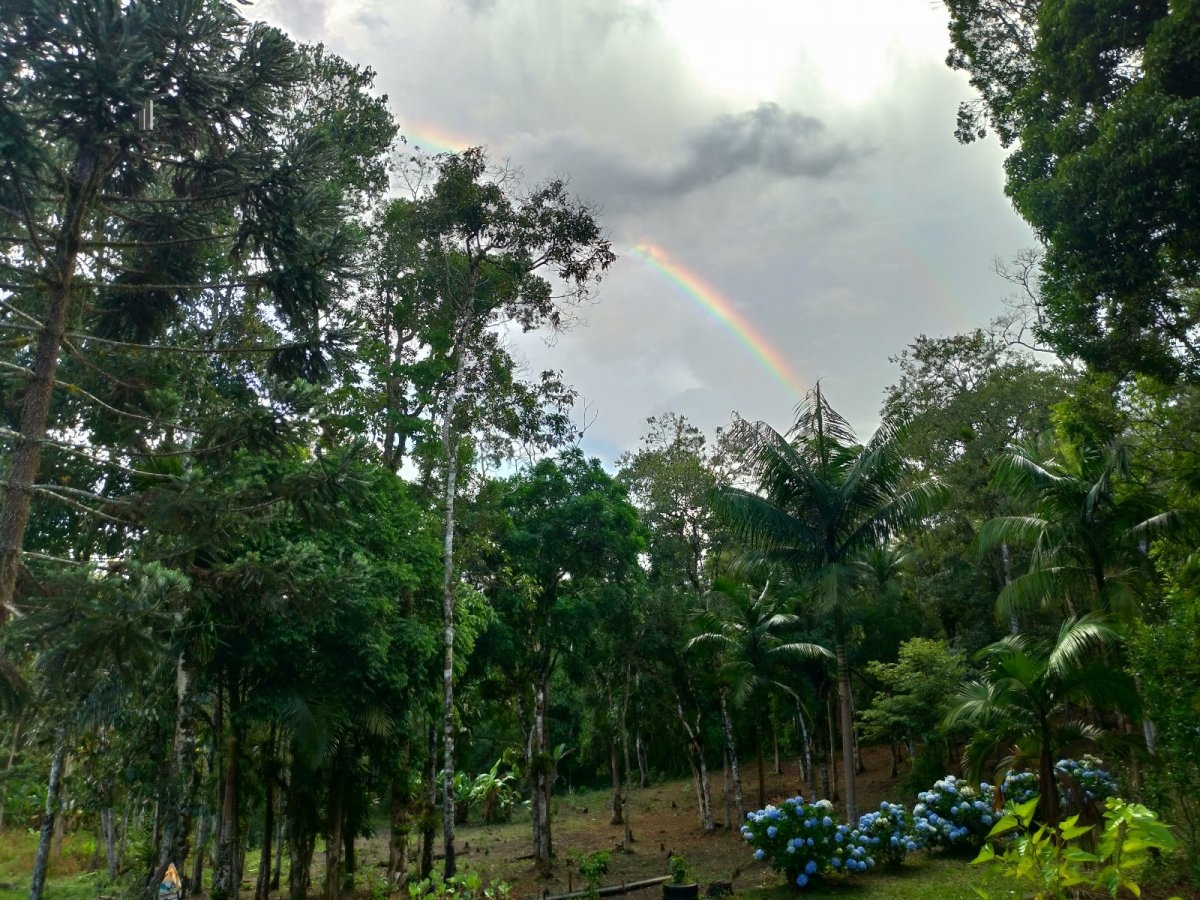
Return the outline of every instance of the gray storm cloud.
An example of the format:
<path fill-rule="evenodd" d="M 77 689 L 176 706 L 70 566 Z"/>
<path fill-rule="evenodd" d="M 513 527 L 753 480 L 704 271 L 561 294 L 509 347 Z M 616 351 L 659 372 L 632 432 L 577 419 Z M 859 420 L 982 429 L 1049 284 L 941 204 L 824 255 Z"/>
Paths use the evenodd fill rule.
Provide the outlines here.
<path fill-rule="evenodd" d="M 568 167 L 573 186 L 585 196 L 604 198 L 606 206 L 642 205 L 646 201 L 682 197 L 715 185 L 746 171 L 786 179 L 826 179 L 865 155 L 865 150 L 833 138 L 822 120 L 769 102 L 739 113 L 719 115 L 709 123 L 686 134 L 674 149 L 664 148 L 653 161 L 610 139 L 595 139 L 579 131 L 549 135 L 531 135 L 517 141 L 522 158 L 539 160 L 539 167 L 560 170 Z"/>
<path fill-rule="evenodd" d="M 779 176 L 819 178 L 827 176 L 856 155 L 845 144 L 830 141 L 824 123 L 817 118 L 785 110 L 776 103 L 763 103 L 753 109 L 737 114 L 721 115 L 708 126 L 690 137 L 687 143 L 689 154 L 664 182 L 665 193 L 683 193 L 720 181 L 743 169 L 754 168 Z"/>

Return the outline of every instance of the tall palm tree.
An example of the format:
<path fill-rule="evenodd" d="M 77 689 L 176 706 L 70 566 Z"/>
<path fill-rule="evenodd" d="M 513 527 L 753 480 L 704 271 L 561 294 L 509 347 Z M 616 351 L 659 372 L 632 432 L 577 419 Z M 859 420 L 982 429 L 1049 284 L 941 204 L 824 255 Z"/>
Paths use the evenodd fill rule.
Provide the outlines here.
<path fill-rule="evenodd" d="M 859 444 L 852 428 L 825 400 L 818 385 L 798 407 L 795 423 L 785 437 L 765 423 L 740 421 L 730 434 L 739 449 L 748 474 L 758 489 L 726 488 L 715 494 L 715 510 L 748 546 L 744 561 L 783 566 L 809 589 L 815 600 L 832 613 L 838 678 L 846 815 L 852 823 L 858 818 L 852 733 L 852 707 L 846 641 L 847 607 L 856 599 L 857 561 L 866 551 L 884 544 L 899 530 L 930 513 L 943 492 L 933 482 L 909 483 L 899 441 L 899 425 L 886 420 L 866 444 Z"/>
<path fill-rule="evenodd" d="M 978 541 L 983 551 L 1012 543 L 1032 546 L 1030 569 L 1006 585 L 997 598 L 997 618 L 1007 619 L 1060 600 L 1069 616 L 1089 610 L 1127 620 L 1135 616 L 1149 566 L 1147 540 L 1175 525 L 1180 514 L 1167 510 L 1166 500 L 1130 478 L 1130 447 L 1119 439 L 1103 444 L 1063 444 L 1048 449 L 1044 441 L 1016 448 L 1000 457 L 993 468 L 993 482 L 1015 499 L 1029 504 L 1029 514 L 992 519 L 981 528 Z"/>
<path fill-rule="evenodd" d="M 742 706 L 773 689 L 788 691 L 790 687 L 784 682 L 786 662 L 832 656 L 828 649 L 815 644 L 787 640 L 787 633 L 797 627 L 800 617 L 784 611 L 783 602 L 770 594 L 770 581 L 758 592 L 729 578 L 718 578 L 709 596 L 707 606 L 697 615 L 696 622 L 700 632 L 688 642 L 688 648 L 713 648 L 718 653 L 722 718 L 731 755 L 736 760 L 728 705 Z M 761 728 L 761 712 L 767 705 L 761 702 L 754 707 L 755 741 L 760 809 L 765 805 L 765 778 Z"/>
<path fill-rule="evenodd" d="M 1059 798 L 1053 770 L 1055 756 L 1071 743 L 1096 740 L 1104 733 L 1089 721 L 1078 718 L 1096 710 L 1113 709 L 1136 716 L 1139 698 L 1132 678 L 1113 662 L 1112 652 L 1121 645 L 1117 633 L 1098 616 L 1087 614 L 1064 622 L 1054 642 L 1034 642 L 1021 635 L 1007 637 L 980 652 L 987 664 L 981 678 L 964 683 L 954 698 L 945 722 L 949 726 L 968 723 L 975 730 L 966 756 L 978 777 L 989 758 L 1011 747 L 1014 755 L 1003 761 L 1010 767 L 1017 759 L 1037 759 L 1041 791 L 1041 816 L 1052 825 L 1059 821 Z"/>

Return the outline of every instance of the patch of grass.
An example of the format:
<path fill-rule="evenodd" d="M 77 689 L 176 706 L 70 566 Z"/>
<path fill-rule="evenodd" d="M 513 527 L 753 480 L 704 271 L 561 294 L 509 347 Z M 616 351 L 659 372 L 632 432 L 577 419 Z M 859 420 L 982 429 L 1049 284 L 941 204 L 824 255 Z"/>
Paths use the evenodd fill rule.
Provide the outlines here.
<path fill-rule="evenodd" d="M 1017 897 L 1009 883 L 1005 883 L 960 857 L 918 853 L 897 869 L 886 869 L 878 866 L 866 873 L 848 877 L 838 876 L 815 879 L 803 891 L 786 884 L 779 875 L 777 885 L 737 891 L 737 896 L 746 900 L 797 900 L 801 898 L 864 898 L 897 900 L 978 900 L 974 887 L 984 888 L 994 900 Z"/>
<path fill-rule="evenodd" d="M 50 855 L 45 893 L 46 900 L 89 900 L 113 894 L 113 887 L 103 872 L 80 873 L 92 856 L 94 848 L 91 836 L 69 833 L 64 838 L 61 856 Z M 5 829 L 0 835 L 0 900 L 27 900 L 39 834 L 35 831 L 28 829 Z"/>

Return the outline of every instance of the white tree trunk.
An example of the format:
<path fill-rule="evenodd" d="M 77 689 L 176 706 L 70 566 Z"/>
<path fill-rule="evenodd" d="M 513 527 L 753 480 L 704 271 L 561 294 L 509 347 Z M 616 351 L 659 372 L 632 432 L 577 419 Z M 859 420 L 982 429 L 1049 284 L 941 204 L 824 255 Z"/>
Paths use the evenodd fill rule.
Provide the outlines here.
<path fill-rule="evenodd" d="M 453 668 L 454 660 L 454 560 L 455 504 L 458 468 L 458 441 L 454 431 L 454 414 L 466 367 L 466 351 L 459 349 L 451 391 L 446 402 L 442 427 L 442 448 L 446 463 L 444 503 L 443 565 L 443 814 L 444 876 L 448 878 L 456 873 L 455 840 L 455 801 L 453 780 L 455 775 L 453 702 L 454 698 Z"/>
<path fill-rule="evenodd" d="M 29 900 L 41 900 L 44 889 L 51 841 L 58 815 L 59 796 L 61 784 L 61 774 L 65 755 L 63 734 L 61 730 L 56 734 L 54 754 L 52 758 L 48 784 L 47 796 L 31 880 Z"/>
<path fill-rule="evenodd" d="M 739 765 L 734 737 L 733 726 L 728 704 L 728 691 L 723 686 L 720 692 L 720 704 L 724 731 L 729 761 L 729 770 L 733 788 L 733 798 L 737 816 L 736 822 L 727 823 L 727 827 L 735 827 L 744 820 L 746 815 L 742 791 Z"/>

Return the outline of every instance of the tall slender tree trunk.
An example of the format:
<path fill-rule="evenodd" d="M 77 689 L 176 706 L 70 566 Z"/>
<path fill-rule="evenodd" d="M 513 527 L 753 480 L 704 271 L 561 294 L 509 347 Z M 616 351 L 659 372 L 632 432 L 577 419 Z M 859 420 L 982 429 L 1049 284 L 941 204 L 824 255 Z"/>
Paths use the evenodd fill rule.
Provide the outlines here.
<path fill-rule="evenodd" d="M 101 812 L 101 830 L 104 844 L 107 874 L 110 882 L 115 882 L 118 872 L 117 864 L 116 843 L 115 811 L 112 806 L 107 806 Z"/>
<path fill-rule="evenodd" d="M 534 860 L 539 871 L 545 874 L 550 873 L 552 850 L 550 799 L 554 763 L 549 751 L 547 713 L 549 673 L 544 671 L 540 675 L 535 695 L 533 744 L 535 756 L 532 812 L 533 816 Z"/>
<path fill-rule="evenodd" d="M 195 737 L 190 710 L 189 688 L 190 680 L 185 667 L 185 656 L 181 653 L 176 661 L 176 718 L 170 767 L 160 793 L 163 827 L 157 862 L 147 884 L 149 900 L 156 900 L 159 888 L 171 863 L 182 866 L 189 853 L 192 811 L 196 784 L 194 759 Z"/>
<path fill-rule="evenodd" d="M 308 773 L 298 768 L 293 757 L 288 788 L 288 798 L 285 806 L 287 821 L 290 868 L 288 883 L 288 900 L 307 900 L 311 887 L 311 874 L 318 830 L 318 804 L 315 794 L 316 787 L 312 784 Z"/>
<path fill-rule="evenodd" d="M 285 827 L 283 811 L 281 808 L 280 814 L 277 818 L 274 860 L 269 886 L 269 890 L 279 890 L 281 881 L 283 850 L 285 834 Z M 278 803 L 282 804 L 282 791 L 280 791 Z"/>
<path fill-rule="evenodd" d="M 437 800 L 437 753 L 438 747 L 436 726 L 431 722 L 427 735 L 428 745 L 428 768 L 425 781 L 426 792 L 424 814 L 422 818 L 422 838 L 420 872 L 420 878 L 423 880 L 431 876 L 433 865 L 433 846 L 435 835 Z"/>
<path fill-rule="evenodd" d="M 198 828 L 189 891 L 194 895 L 200 895 L 203 891 L 203 879 L 205 859 L 212 830 L 211 824 L 212 816 L 206 811 L 200 811 Z M 274 887 L 278 887 L 277 882 Z"/>
<path fill-rule="evenodd" d="M 118 150 L 82 144 L 77 150 L 67 186 L 66 204 L 44 270 L 44 304 L 27 386 L 21 398 L 18 433 L 7 457 L 6 475 L 7 483 L 0 501 L 0 627 L 4 626 L 11 612 L 33 491 L 39 469 L 42 443 L 45 437 L 57 366 L 71 302 L 72 287 L 86 223 L 101 187 L 118 158 Z"/>
<path fill-rule="evenodd" d="M 263 829 L 259 869 L 255 890 L 255 900 L 267 900 L 271 887 L 271 870 L 273 859 L 273 842 L 275 838 L 275 810 L 277 791 L 276 727 L 273 722 L 269 731 L 262 771 L 264 795 Z"/>
<path fill-rule="evenodd" d="M 454 563 L 455 508 L 458 467 L 458 443 L 454 429 L 454 415 L 465 371 L 467 356 L 465 349 L 459 348 L 452 388 L 447 398 L 442 431 L 442 448 L 446 464 L 446 474 L 444 490 L 443 575 L 443 818 L 444 876 L 448 878 L 456 873 L 455 842 L 455 802 L 453 781 L 455 776 L 453 703 L 454 699 L 453 665 L 454 661 Z"/>
<path fill-rule="evenodd" d="M 677 714 L 688 740 L 688 758 L 693 772 L 694 784 L 697 794 L 699 818 L 705 832 L 712 832 L 715 828 L 713 814 L 709 776 L 706 765 L 699 720 L 694 728 L 685 715 L 681 696 L 677 691 L 675 696 Z"/>
<path fill-rule="evenodd" d="M 627 852 L 632 852 L 632 845 L 634 841 L 629 809 L 632 791 L 632 777 L 630 751 L 628 735 L 628 710 L 630 701 L 631 679 L 631 667 L 627 659 L 626 664 L 619 724 L 621 742 L 625 771 L 625 780 L 623 796 L 623 820 L 624 824 L 623 841 L 623 849 Z"/>
<path fill-rule="evenodd" d="M 838 694 L 840 717 L 840 728 L 842 735 L 843 774 L 845 794 L 844 798 L 847 820 L 851 827 L 856 827 L 859 818 L 857 802 L 852 703 L 850 677 L 843 622 L 839 613 L 837 617 L 837 631 L 835 648 L 838 677 Z"/>
<path fill-rule="evenodd" d="M 326 837 L 326 872 L 324 888 L 324 900 L 340 900 L 343 866 L 343 831 L 345 824 L 346 802 L 346 782 L 343 762 L 340 750 L 333 763 L 327 808 L 328 826 Z"/>
<path fill-rule="evenodd" d="M 612 787 L 612 793 L 610 825 L 624 825 L 623 810 L 622 783 L 619 758 L 618 733 L 618 716 L 610 678 L 605 680 L 605 697 L 607 704 L 608 718 L 610 730 L 609 736 L 610 750 L 610 772 Z"/>
<path fill-rule="evenodd" d="M 649 777 L 648 754 L 646 742 L 640 728 L 636 734 L 635 753 L 638 765 L 639 775 L 639 787 L 645 790 L 649 785 Z"/>
<path fill-rule="evenodd" d="M 722 769 L 722 795 L 724 818 L 724 827 L 728 829 L 734 826 L 733 809 L 733 799 L 730 776 L 730 757 L 728 745 L 723 740 Z"/>
<path fill-rule="evenodd" d="M 618 752 L 618 740 L 614 723 L 610 736 L 610 770 L 612 785 L 612 792 L 610 825 L 622 825 L 624 821 L 623 816 L 622 788 Z"/>
<path fill-rule="evenodd" d="M 408 852 L 409 834 L 411 827 L 411 811 L 412 793 L 407 774 L 394 776 L 392 780 L 390 804 L 390 828 L 388 878 L 389 887 L 393 890 L 404 887 L 407 880 L 408 868 Z"/>
<path fill-rule="evenodd" d="M 736 823 L 742 822 L 745 818 L 745 811 L 738 759 L 731 716 L 728 701 L 728 689 L 723 686 L 720 690 L 720 707 L 729 764 L 729 771 L 733 789 L 733 798 L 737 816 Z M 735 822 L 727 822 L 727 827 L 735 827 Z"/>
<path fill-rule="evenodd" d="M 811 779 L 812 767 L 812 741 L 804 719 L 803 711 L 797 703 L 797 717 L 799 728 L 802 757 L 801 774 L 801 784 Z"/>
<path fill-rule="evenodd" d="M 1039 784 L 1041 788 L 1040 809 L 1042 821 L 1052 828 L 1057 828 L 1061 815 L 1058 789 L 1055 777 L 1052 748 L 1051 728 L 1048 719 L 1042 718 L 1039 724 L 1041 747 L 1039 757 Z"/>
<path fill-rule="evenodd" d="M 64 735 L 61 729 L 56 732 L 54 753 L 52 758 L 47 791 L 47 796 L 31 878 L 29 900 L 41 900 L 45 884 L 51 841 L 56 821 L 58 817 L 59 797 L 61 786 L 61 774 L 65 756 Z"/>
<path fill-rule="evenodd" d="M 236 900 L 240 889 L 241 828 L 239 822 L 241 774 L 240 770 L 241 742 L 241 725 L 239 719 L 238 679 L 236 674 L 229 676 L 227 686 L 228 712 L 225 766 L 222 781 L 224 785 L 215 865 L 213 875 L 213 893 L 221 900 Z"/>

